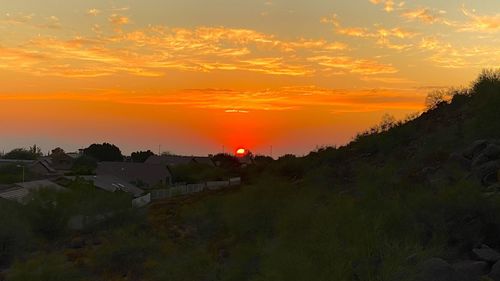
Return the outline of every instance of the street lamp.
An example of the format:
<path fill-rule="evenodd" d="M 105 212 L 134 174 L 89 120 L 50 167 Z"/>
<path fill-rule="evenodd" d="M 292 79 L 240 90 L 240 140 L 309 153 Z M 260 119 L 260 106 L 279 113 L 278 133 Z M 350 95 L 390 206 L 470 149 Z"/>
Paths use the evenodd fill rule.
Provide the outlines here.
<path fill-rule="evenodd" d="M 17 165 L 18 168 L 21 168 L 22 166 L 22 181 L 24 184 L 25 180 L 25 166 L 23 165 Z"/>

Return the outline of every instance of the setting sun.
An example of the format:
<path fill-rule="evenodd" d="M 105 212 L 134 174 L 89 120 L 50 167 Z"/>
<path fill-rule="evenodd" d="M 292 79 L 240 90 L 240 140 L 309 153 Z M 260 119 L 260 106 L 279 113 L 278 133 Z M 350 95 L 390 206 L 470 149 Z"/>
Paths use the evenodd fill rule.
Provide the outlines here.
<path fill-rule="evenodd" d="M 247 153 L 246 149 L 242 148 L 240 148 L 236 150 L 236 155 L 239 156 L 243 156 Z"/>

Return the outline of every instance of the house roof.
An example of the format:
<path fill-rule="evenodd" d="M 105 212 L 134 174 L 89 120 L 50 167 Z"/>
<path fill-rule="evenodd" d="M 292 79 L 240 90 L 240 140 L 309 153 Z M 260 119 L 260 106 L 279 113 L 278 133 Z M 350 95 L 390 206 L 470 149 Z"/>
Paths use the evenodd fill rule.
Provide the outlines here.
<path fill-rule="evenodd" d="M 197 157 L 193 157 L 193 159 L 196 163 L 201 164 L 213 166 L 215 166 L 215 164 L 212 159 L 211 157 L 205 157 L 195 156 Z"/>
<path fill-rule="evenodd" d="M 96 171 L 96 175 L 112 175 L 127 181 L 130 182 L 138 181 L 139 180 L 151 185 L 154 184 L 159 183 L 159 181 L 166 181 L 167 177 L 171 177 L 170 171 L 163 165 L 159 164 L 142 163 L 126 162 L 99 162 Z"/>
<path fill-rule="evenodd" d="M 188 164 L 193 161 L 193 157 L 187 156 L 162 155 L 161 156 L 153 155 L 152 155 L 144 162 L 147 164 L 155 164 L 168 165 L 172 166 L 179 165 Z"/>
<path fill-rule="evenodd" d="M 54 190 L 63 191 L 67 189 L 59 185 L 47 180 L 39 180 L 37 181 L 33 181 L 21 183 L 16 183 L 14 187 L 4 190 L 0 191 L 0 197 L 8 200 L 15 201 L 21 203 L 24 198 L 28 196 L 31 192 L 36 191 L 42 188 L 46 188 Z"/>
<path fill-rule="evenodd" d="M 129 183 L 124 180 L 112 175 L 98 175 L 96 176 L 83 176 L 82 178 L 93 183 L 96 187 L 110 192 L 114 192 L 120 190 L 131 194 L 136 198 L 145 192 L 143 190 Z"/>
<path fill-rule="evenodd" d="M 10 159 L 0 159 L 0 165 L 5 164 L 5 165 L 12 164 L 31 164 L 35 162 L 35 160 L 28 160 Z"/>
<path fill-rule="evenodd" d="M 46 169 L 48 173 L 56 173 L 57 171 L 52 166 L 52 162 L 50 159 L 46 158 L 41 158 L 43 159 L 38 160 L 31 165 L 32 166 L 39 164 L 40 165 Z"/>
<path fill-rule="evenodd" d="M 8 200 L 20 202 L 29 194 L 29 190 L 26 189 L 21 187 L 14 187 L 0 192 L 0 198 L 6 199 Z"/>
<path fill-rule="evenodd" d="M 194 162 L 200 164 L 204 164 L 212 166 L 214 166 L 214 163 L 210 157 L 194 156 L 186 156 L 164 155 L 159 156 L 155 155 L 151 155 L 145 162 L 145 163 L 152 164 L 158 164 L 170 166 L 183 165 L 188 164 Z"/>
<path fill-rule="evenodd" d="M 70 170 L 73 164 L 75 159 L 66 153 L 62 152 L 57 152 L 59 153 L 52 153 L 51 155 L 44 157 L 39 160 L 45 160 L 53 169 L 58 170 Z"/>
<path fill-rule="evenodd" d="M 28 190 L 29 191 L 35 191 L 41 188 L 45 188 L 49 189 L 58 190 L 63 191 L 61 190 L 66 190 L 65 188 L 51 181 L 47 180 L 39 180 L 35 181 L 25 182 L 20 183 L 16 183 L 15 185 Z"/>

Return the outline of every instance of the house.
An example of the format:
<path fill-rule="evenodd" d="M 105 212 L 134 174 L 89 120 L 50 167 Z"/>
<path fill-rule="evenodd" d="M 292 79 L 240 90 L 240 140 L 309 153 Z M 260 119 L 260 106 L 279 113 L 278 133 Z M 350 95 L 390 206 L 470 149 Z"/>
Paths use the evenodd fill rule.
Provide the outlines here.
<path fill-rule="evenodd" d="M 203 165 L 207 165 L 213 167 L 215 167 L 215 164 L 212 158 L 211 157 L 207 157 L 195 156 L 192 161 L 199 164 Z"/>
<path fill-rule="evenodd" d="M 164 155 L 159 156 L 155 155 L 152 155 L 144 162 L 150 164 L 161 164 L 167 166 L 173 166 L 190 164 L 195 163 L 204 165 L 215 166 L 215 163 L 213 162 L 211 157 L 193 156 L 186 156 Z"/>
<path fill-rule="evenodd" d="M 59 185 L 47 180 L 36 180 L 38 181 L 33 181 L 20 183 L 16 183 L 14 187 L 4 190 L 0 191 L 0 198 L 18 202 L 23 203 L 30 194 L 30 193 L 41 189 L 49 189 L 59 191 L 65 191 L 66 189 Z"/>
<path fill-rule="evenodd" d="M 52 167 L 50 159 L 43 158 L 38 160 L 28 160 L 6 159 L 0 159 L 0 167 L 5 166 L 16 166 L 20 169 L 24 169 L 26 173 L 29 172 L 37 177 L 46 177 L 55 175 L 58 172 L 54 169 Z"/>
<path fill-rule="evenodd" d="M 53 176 L 58 174 L 58 171 L 52 167 L 52 163 L 50 159 L 45 158 L 41 158 L 43 159 L 38 160 L 27 166 L 27 169 L 32 173 L 40 177 L 48 177 Z"/>
<path fill-rule="evenodd" d="M 123 162 L 99 162 L 96 171 L 97 176 L 114 176 L 140 187 L 142 186 L 151 187 L 158 185 L 162 185 L 171 184 L 172 177 L 170 172 L 165 165 L 145 163 Z"/>
<path fill-rule="evenodd" d="M 81 176 L 84 180 L 92 182 L 94 186 L 103 190 L 111 192 L 121 191 L 129 193 L 135 198 L 140 197 L 145 191 L 122 179 L 112 175 L 97 175 L 95 176 Z M 64 177 L 71 180 L 75 180 L 77 177 Z"/>
<path fill-rule="evenodd" d="M 185 165 L 193 162 L 193 157 L 189 156 L 185 156 L 165 155 L 158 156 L 156 155 L 152 155 L 144 162 L 147 164 L 160 164 L 164 166 L 168 166 Z"/>

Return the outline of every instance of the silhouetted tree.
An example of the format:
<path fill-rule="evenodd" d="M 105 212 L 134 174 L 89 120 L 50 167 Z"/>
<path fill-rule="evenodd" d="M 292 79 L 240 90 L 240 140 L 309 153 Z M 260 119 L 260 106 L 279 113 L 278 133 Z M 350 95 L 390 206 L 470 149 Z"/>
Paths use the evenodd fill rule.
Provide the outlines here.
<path fill-rule="evenodd" d="M 83 155 L 78 158 L 77 158 L 73 164 L 72 169 L 73 173 L 79 175 L 89 175 L 94 174 L 95 170 L 97 167 L 97 160 L 92 157 L 85 155 Z"/>
<path fill-rule="evenodd" d="M 449 96 L 448 92 L 443 90 L 437 90 L 430 92 L 426 97 L 425 102 L 426 108 L 431 110 L 436 108 L 440 105 L 446 103 Z"/>
<path fill-rule="evenodd" d="M 65 153 L 65 152 L 62 148 L 58 147 L 54 149 L 51 151 L 51 154 L 56 155 Z"/>
<path fill-rule="evenodd" d="M 34 160 L 41 156 L 41 154 L 36 147 L 33 151 L 31 147 L 28 151 L 28 149 L 20 148 L 16 148 L 7 153 L 3 156 L 4 159 L 8 159 L 29 160 Z"/>
<path fill-rule="evenodd" d="M 213 157 L 213 161 L 215 162 L 218 167 L 230 169 L 235 168 L 239 168 L 241 165 L 240 161 L 234 156 L 225 153 L 221 153 L 214 156 Z"/>
<path fill-rule="evenodd" d="M 120 149 L 116 146 L 112 144 L 106 143 L 102 143 L 104 144 L 93 144 L 89 146 L 90 147 L 84 149 L 84 155 L 89 156 L 99 161 L 123 161 L 123 156 Z"/>
<path fill-rule="evenodd" d="M 41 148 L 39 147 L 35 144 L 33 146 L 29 148 L 29 150 L 32 154 L 34 157 L 35 160 L 37 158 L 43 156 L 43 153 L 41 152 Z"/>
<path fill-rule="evenodd" d="M 255 164 L 260 165 L 267 165 L 273 162 L 274 160 L 273 158 L 269 156 L 258 155 L 253 158 Z"/>
<path fill-rule="evenodd" d="M 491 69 L 486 69 L 481 72 L 481 73 L 477 79 L 474 83 L 472 87 L 472 91 L 475 93 L 497 93 L 495 92 L 499 87 L 500 89 L 500 69 L 495 70 Z"/>
<path fill-rule="evenodd" d="M 390 129 L 395 126 L 396 122 L 396 118 L 393 116 L 389 114 L 384 114 L 380 123 L 379 126 L 380 131 L 386 131 Z"/>
<path fill-rule="evenodd" d="M 146 150 L 148 151 L 141 151 L 133 152 L 131 155 L 132 162 L 137 162 L 142 163 L 146 161 L 149 157 L 155 155 L 151 150 Z"/>

